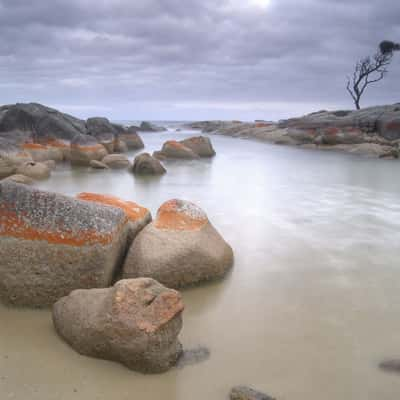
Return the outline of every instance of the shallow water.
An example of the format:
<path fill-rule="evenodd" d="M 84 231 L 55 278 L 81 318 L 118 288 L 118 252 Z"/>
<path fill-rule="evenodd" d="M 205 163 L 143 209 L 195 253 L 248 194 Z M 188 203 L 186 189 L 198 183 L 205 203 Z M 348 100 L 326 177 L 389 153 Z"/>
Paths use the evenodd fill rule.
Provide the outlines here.
<path fill-rule="evenodd" d="M 82 191 L 108 193 L 146 205 L 155 214 L 160 204 L 171 198 L 184 198 L 199 204 L 235 251 L 235 267 L 225 280 L 183 292 L 186 307 L 181 338 L 185 347 L 207 346 L 212 354 L 207 361 L 156 376 L 143 376 L 114 363 L 80 356 L 60 340 L 53 330 L 49 311 L 16 310 L 0 307 L 0 399 L 35 400 L 70 400 L 149 399 L 210 400 L 225 399 L 231 387 L 238 384 L 249 384 L 282 400 L 367 400 L 398 400 L 400 395 L 400 375 L 382 373 L 376 365 L 384 358 L 400 358 L 400 268 L 399 261 L 400 225 L 400 162 L 366 159 L 343 154 L 304 150 L 224 137 L 212 136 L 217 155 L 213 160 L 166 162 L 168 173 L 162 178 L 139 179 L 124 171 L 83 171 L 59 167 L 50 180 L 37 186 L 72 195 Z M 187 136 L 172 132 L 159 134 L 142 134 L 148 152 L 159 149 L 165 139 Z"/>

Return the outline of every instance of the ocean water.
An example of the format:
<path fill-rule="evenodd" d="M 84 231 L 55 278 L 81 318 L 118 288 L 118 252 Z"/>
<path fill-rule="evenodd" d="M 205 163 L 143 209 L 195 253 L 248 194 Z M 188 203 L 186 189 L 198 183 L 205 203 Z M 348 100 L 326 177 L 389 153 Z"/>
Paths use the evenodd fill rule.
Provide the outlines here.
<path fill-rule="evenodd" d="M 86 191 L 112 194 L 147 206 L 154 215 L 161 204 L 172 197 L 194 201 L 206 211 L 211 221 L 234 249 L 236 263 L 231 273 L 222 281 L 183 291 L 185 306 L 181 339 L 186 348 L 205 346 L 210 349 L 210 358 L 204 362 L 158 375 L 145 376 L 131 371 L 116 363 L 80 356 L 58 338 L 53 328 L 49 311 L 7 309 L 0 305 L 0 399 L 35 400 L 132 400 L 205 400 L 226 399 L 231 387 L 238 384 L 251 385 L 281 400 L 376 400 L 398 400 L 400 395 L 400 375 L 383 373 L 378 367 L 379 362 L 388 358 L 400 358 L 400 266 L 399 262 L 400 224 L 400 162 L 368 159 L 342 154 L 305 150 L 225 137 L 211 136 L 217 155 L 211 160 L 169 161 L 165 163 L 168 173 L 160 178 L 138 178 L 125 171 L 95 171 L 58 166 L 50 180 L 39 183 L 38 187 L 72 195 Z M 185 138 L 196 133 L 183 130 L 177 133 L 172 126 L 169 132 L 141 134 L 148 152 L 159 149 L 165 140 Z"/>

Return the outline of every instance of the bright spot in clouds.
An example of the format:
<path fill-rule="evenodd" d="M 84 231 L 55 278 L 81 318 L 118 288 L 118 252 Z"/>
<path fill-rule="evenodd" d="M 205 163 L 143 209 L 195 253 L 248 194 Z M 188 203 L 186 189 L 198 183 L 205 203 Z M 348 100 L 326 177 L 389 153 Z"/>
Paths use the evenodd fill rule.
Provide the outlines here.
<path fill-rule="evenodd" d="M 260 9 L 267 9 L 271 2 L 271 0 L 228 0 L 228 2 L 229 6 L 233 9 L 253 9 L 251 10 Z"/>
<path fill-rule="evenodd" d="M 262 8 L 266 8 L 270 4 L 270 0 L 248 0 L 248 1 L 251 5 L 256 6 Z"/>

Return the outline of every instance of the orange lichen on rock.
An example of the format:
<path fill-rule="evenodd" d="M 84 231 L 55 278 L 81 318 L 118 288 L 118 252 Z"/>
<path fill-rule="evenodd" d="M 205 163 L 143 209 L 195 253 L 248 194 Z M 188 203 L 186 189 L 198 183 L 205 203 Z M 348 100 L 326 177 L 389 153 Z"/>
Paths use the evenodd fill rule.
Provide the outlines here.
<path fill-rule="evenodd" d="M 170 146 L 178 149 L 186 149 L 188 148 L 181 143 L 177 141 L 171 140 L 166 142 L 165 143 L 166 146 Z"/>
<path fill-rule="evenodd" d="M 75 149 L 84 152 L 89 152 L 93 151 L 94 152 L 105 148 L 101 144 L 89 145 L 84 145 L 72 144 L 70 145 L 71 149 Z"/>
<path fill-rule="evenodd" d="M 124 281 L 123 284 L 117 285 L 114 296 L 113 307 L 113 312 L 120 320 L 130 320 L 134 318 L 139 329 L 148 333 L 155 333 L 161 328 L 173 319 L 184 310 L 184 307 L 180 293 L 172 289 L 159 293 L 155 293 L 151 288 L 145 287 L 151 283 L 146 283 L 146 277 L 144 280 L 139 282 L 131 281 Z M 138 300 L 148 306 L 140 309 L 134 316 L 130 315 L 133 308 L 137 308 L 137 304 Z"/>
<path fill-rule="evenodd" d="M 43 230 L 35 228 L 27 223 L 25 220 L 24 215 L 13 212 L 8 209 L 4 206 L 0 206 L 0 236 L 5 236 L 23 239 L 26 240 L 42 240 L 54 244 L 76 246 L 80 246 L 100 244 L 105 245 L 111 243 L 116 232 L 101 234 L 93 230 L 83 230 L 76 232 L 66 230 L 61 227 L 57 230 L 51 231 L 49 229 Z M 122 228 L 123 224 L 118 228 L 118 230 Z"/>
<path fill-rule="evenodd" d="M 208 218 L 202 210 L 194 204 L 189 202 L 178 200 L 170 200 L 162 205 L 158 211 L 155 223 L 155 227 L 159 229 L 191 231 L 200 229 L 208 223 Z"/>
<path fill-rule="evenodd" d="M 22 146 L 23 149 L 36 150 L 47 150 L 47 146 L 42 144 L 36 143 L 24 143 Z"/>
<path fill-rule="evenodd" d="M 122 200 L 114 196 L 101 194 L 89 193 L 84 192 L 77 195 L 77 198 L 81 200 L 94 202 L 102 204 L 116 207 L 124 211 L 128 219 L 134 222 L 145 217 L 150 211 L 134 202 Z"/>
<path fill-rule="evenodd" d="M 255 127 L 258 128 L 268 127 L 272 125 L 271 123 L 266 123 L 262 122 L 264 123 L 259 122 L 261 123 L 257 123 L 256 122 Z"/>
<path fill-rule="evenodd" d="M 54 139 L 47 141 L 47 145 L 50 147 L 61 148 L 61 149 L 68 148 L 70 147 L 69 143 L 66 143 L 59 140 Z"/>

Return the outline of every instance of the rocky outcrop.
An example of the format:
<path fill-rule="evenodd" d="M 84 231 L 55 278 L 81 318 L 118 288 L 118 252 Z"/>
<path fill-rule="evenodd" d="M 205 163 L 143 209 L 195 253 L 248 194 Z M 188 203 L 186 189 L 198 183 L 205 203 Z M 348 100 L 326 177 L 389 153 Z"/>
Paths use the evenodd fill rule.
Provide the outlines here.
<path fill-rule="evenodd" d="M 158 211 L 156 220 L 145 227 L 138 235 L 130 248 L 123 267 L 123 278 L 150 277 L 155 279 L 169 287 L 179 288 L 222 277 L 233 265 L 233 253 L 231 248 L 210 223 L 205 213 L 198 207 L 192 203 L 180 200 L 172 200 L 163 204 Z"/>
<path fill-rule="evenodd" d="M 255 390 L 246 386 L 236 386 L 231 390 L 230 395 L 230 400 L 275 400 L 275 399 L 261 392 Z"/>
<path fill-rule="evenodd" d="M 18 174 L 23 175 L 32 179 L 37 180 L 41 180 L 49 178 L 51 174 L 51 170 L 48 165 L 44 163 L 29 161 L 22 164 L 17 167 L 15 172 Z"/>
<path fill-rule="evenodd" d="M 169 140 L 163 144 L 161 151 L 154 152 L 153 155 L 156 158 L 161 159 L 165 159 L 169 158 L 174 159 L 198 159 L 199 157 L 195 152 L 181 143 L 173 140 Z"/>
<path fill-rule="evenodd" d="M 51 160 L 58 162 L 63 161 L 64 157 L 64 151 L 62 146 L 55 141 L 50 141 L 46 144 L 30 143 L 25 143 L 21 146 L 23 151 L 24 151 L 30 155 L 34 161 L 41 162 Z"/>
<path fill-rule="evenodd" d="M 154 280 L 145 278 L 133 280 L 122 280 L 116 283 L 114 287 L 105 289 L 78 290 L 74 291 L 68 296 L 59 300 L 53 307 L 53 319 L 55 328 L 59 335 L 74 349 L 79 353 L 83 355 L 119 362 L 131 369 L 145 373 L 158 373 L 166 371 L 175 365 L 182 352 L 182 347 L 178 339 L 178 335 L 182 327 L 182 312 L 184 307 L 179 293 L 163 286 Z"/>
<path fill-rule="evenodd" d="M 150 211 L 134 202 L 122 200 L 115 196 L 109 195 L 90 193 L 81 193 L 76 197 L 81 200 L 93 202 L 119 208 L 124 212 L 128 221 L 128 228 L 129 228 L 127 244 L 129 246 L 138 233 L 149 223 L 151 222 L 152 218 Z"/>
<path fill-rule="evenodd" d="M 104 141 L 106 142 L 110 141 L 111 142 L 113 141 L 117 131 L 114 126 L 107 118 L 99 117 L 94 117 L 93 118 L 89 118 L 86 122 L 87 134 L 93 136 L 100 142 Z"/>
<path fill-rule="evenodd" d="M 109 154 L 104 157 L 101 161 L 101 162 L 109 167 L 109 168 L 114 169 L 124 169 L 128 168 L 132 165 L 131 164 L 128 158 L 125 156 L 121 154 Z"/>
<path fill-rule="evenodd" d="M 23 132 L 25 137 L 40 143 L 52 139 L 62 139 L 70 141 L 77 135 L 87 133 L 85 122 L 76 118 L 40 104 L 34 103 L 22 104 L 24 103 L 18 103 L 13 105 L 7 105 L 0 107 L 0 132 L 7 132 L 18 131 Z"/>
<path fill-rule="evenodd" d="M 212 157 L 216 154 L 211 142 L 211 141 L 208 137 L 202 136 L 196 136 L 198 137 L 193 137 L 180 141 L 181 144 L 190 149 L 196 154 L 201 157 Z"/>
<path fill-rule="evenodd" d="M 98 143 L 96 139 L 88 135 L 78 135 L 71 141 L 70 150 L 70 160 L 72 164 L 77 165 L 84 165 L 89 166 L 91 161 L 94 160 L 100 161 L 108 154 L 104 146 Z"/>
<path fill-rule="evenodd" d="M 140 126 L 139 129 L 139 131 L 146 132 L 157 132 L 166 131 L 167 129 L 163 127 L 155 125 L 145 121 L 143 121 Z"/>
<path fill-rule="evenodd" d="M 92 202 L 82 201 L 57 194 L 38 190 L 10 182 L 0 182 L 0 297 L 7 303 L 28 306 L 44 306 L 49 305 L 77 288 L 94 288 L 109 286 L 121 262 L 128 232 L 128 221 L 124 212 L 118 208 L 106 206 Z"/>
<path fill-rule="evenodd" d="M 161 175 L 167 172 L 166 170 L 160 162 L 159 160 L 152 156 L 148 153 L 143 153 L 135 157 L 133 166 L 130 170 L 136 175 Z"/>

